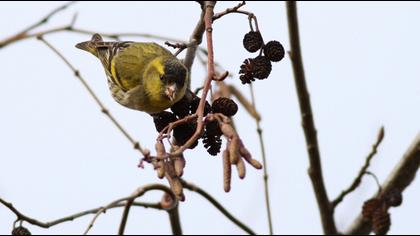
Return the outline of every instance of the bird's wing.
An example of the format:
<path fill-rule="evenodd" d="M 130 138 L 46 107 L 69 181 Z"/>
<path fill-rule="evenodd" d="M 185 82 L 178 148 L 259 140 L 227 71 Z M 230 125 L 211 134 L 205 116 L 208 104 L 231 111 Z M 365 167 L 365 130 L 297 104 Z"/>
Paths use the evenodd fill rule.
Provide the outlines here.
<path fill-rule="evenodd" d="M 112 72 L 111 64 L 113 59 L 118 53 L 132 44 L 132 42 L 96 42 L 95 46 L 97 50 L 98 55 L 96 56 L 99 58 L 103 65 L 105 69 L 107 75 L 110 80 L 116 85 L 125 92 L 126 90 L 119 79 L 117 75 L 116 77 Z"/>
<path fill-rule="evenodd" d="M 154 43 L 137 42 L 129 44 L 129 48 L 125 49 L 119 50 L 117 54 L 113 59 L 109 61 L 111 68 L 111 73 L 116 80 L 118 84 L 122 87 L 127 91 L 136 87 L 143 84 L 144 80 L 152 78 L 143 78 L 145 70 L 148 68 L 150 62 L 159 57 L 171 55 L 169 51 Z"/>

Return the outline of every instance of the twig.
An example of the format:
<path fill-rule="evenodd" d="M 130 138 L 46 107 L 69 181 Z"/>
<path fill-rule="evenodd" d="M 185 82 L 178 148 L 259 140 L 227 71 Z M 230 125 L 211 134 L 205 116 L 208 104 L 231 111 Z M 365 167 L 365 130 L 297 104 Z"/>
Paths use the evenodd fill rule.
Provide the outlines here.
<path fill-rule="evenodd" d="M 237 219 L 227 210 L 215 199 L 209 194 L 205 191 L 199 187 L 182 179 L 182 183 L 185 188 L 191 191 L 195 192 L 199 194 L 207 200 L 232 222 L 240 228 L 244 230 L 246 232 L 251 235 L 256 235 L 255 232 L 243 223 Z"/>
<path fill-rule="evenodd" d="M 63 60 L 68 67 L 72 70 L 74 74 L 83 85 L 90 95 L 95 101 L 100 108 L 102 113 L 104 113 L 118 129 L 130 142 L 133 146 L 133 148 L 137 150 L 144 156 L 149 156 L 150 154 L 148 150 L 141 147 L 139 142 L 134 140 L 131 136 L 122 126 L 109 111 L 94 92 L 83 77 L 81 75 L 79 71 L 71 64 L 67 58 L 52 45 L 42 37 L 41 36 L 37 38 L 40 40 L 49 48 L 59 57 Z"/>
<path fill-rule="evenodd" d="M 189 140 L 183 145 L 179 147 L 176 151 L 169 153 L 169 157 L 175 157 L 180 155 L 196 141 L 202 134 L 204 130 L 204 112 L 206 99 L 211 86 L 215 74 L 214 71 L 214 53 L 213 49 L 212 28 L 212 18 L 214 14 L 213 10 L 216 2 L 212 1 L 204 1 L 204 28 L 206 32 L 207 43 L 208 57 L 208 65 L 207 67 L 208 71 L 206 80 L 205 80 L 199 105 L 195 114 L 197 115 L 197 127 L 195 132 Z M 187 55 L 184 63 L 186 63 L 189 52 L 187 50 Z M 189 47 L 190 49 L 195 47 Z M 194 53 L 195 56 L 195 50 Z"/>
<path fill-rule="evenodd" d="M 182 235 L 182 227 L 181 227 L 179 214 L 177 201 L 174 197 L 174 195 L 172 195 L 165 193 L 164 195 L 165 203 L 163 199 L 159 204 L 159 205 L 163 211 L 164 210 L 168 213 L 170 220 L 172 230 L 174 235 Z M 133 204 L 135 199 L 134 198 L 126 201 L 118 232 L 118 235 L 124 235 L 124 233 L 130 209 Z"/>
<path fill-rule="evenodd" d="M 171 199 L 176 199 L 175 196 L 171 190 L 167 187 L 163 185 L 159 184 L 150 184 L 152 185 L 147 185 L 139 188 L 132 194 L 130 196 L 118 199 L 114 201 L 103 207 L 101 207 L 99 211 L 97 211 L 93 219 L 92 219 L 84 233 L 85 236 L 90 230 L 93 226 L 100 214 L 105 213 L 107 209 L 109 209 L 121 203 L 122 202 L 130 202 L 143 195 L 147 192 L 153 190 L 159 190 L 164 192 L 168 194 L 173 198 Z M 178 204 L 178 200 L 174 200 L 173 205 L 168 208 L 167 210 L 173 209 Z M 125 220 L 126 221 L 128 217 L 128 210 L 127 210 L 127 214 L 124 214 Z M 120 226 L 120 230 L 124 230 L 124 228 Z M 122 222 L 120 223 L 125 225 L 126 222 Z M 127 209 L 127 205 L 126 208 Z"/>
<path fill-rule="evenodd" d="M 189 46 L 185 43 L 172 43 L 168 41 L 165 41 L 165 45 L 166 45 L 175 49 L 178 49 L 176 53 L 173 55 L 177 56 L 179 54 Z"/>
<path fill-rule="evenodd" d="M 380 184 L 380 182 L 377 176 L 373 173 L 369 171 L 366 171 L 365 174 L 372 177 L 374 180 L 378 188 L 378 191 L 377 191 L 379 195 L 382 191 L 382 188 Z"/>
<path fill-rule="evenodd" d="M 71 5 L 75 3 L 75 1 L 73 1 L 65 4 L 57 8 L 56 8 L 49 13 L 40 20 L 29 26 L 20 32 L 2 41 L 0 41 L 0 48 L 1 48 L 13 42 L 18 41 L 24 38 L 26 38 L 29 32 L 30 31 L 48 22 L 49 19 L 53 16 L 59 12 L 64 10 L 70 6 Z"/>
<path fill-rule="evenodd" d="M 81 217 L 91 214 L 96 214 L 103 207 L 99 207 L 91 209 L 70 215 L 53 221 L 47 222 L 42 222 L 36 219 L 29 217 L 22 213 L 18 210 L 10 203 L 0 198 L 0 203 L 13 212 L 16 216 L 19 221 L 24 221 L 37 226 L 44 228 L 49 228 L 59 224 L 74 220 Z M 135 202 L 131 205 L 139 207 L 150 208 L 160 210 L 164 210 L 159 203 L 149 203 Z M 126 206 L 125 204 L 121 203 L 107 209 L 117 208 Z"/>
<path fill-rule="evenodd" d="M 386 193 L 390 191 L 397 191 L 401 193 L 411 184 L 414 179 L 416 174 L 419 169 L 420 165 L 420 133 L 418 133 L 416 137 L 399 162 L 391 173 L 389 174 L 387 179 L 382 186 L 381 192 Z M 365 235 L 369 234 L 372 230 L 371 225 L 363 220 L 361 213 L 354 221 L 352 225 L 349 227 L 345 233 L 347 235 Z"/>
<path fill-rule="evenodd" d="M 124 233 L 126 225 L 128 218 L 129 212 L 134 201 L 134 199 L 131 199 L 126 201 L 121 220 L 118 232 L 118 235 L 124 235 Z"/>
<path fill-rule="evenodd" d="M 172 209 L 167 211 L 168 213 L 171 225 L 171 227 L 173 235 L 182 235 L 182 229 L 180 221 L 179 209 L 179 205 L 178 205 Z"/>
<path fill-rule="evenodd" d="M 189 72 L 191 72 L 191 69 L 195 58 L 198 45 L 200 45 L 202 41 L 203 35 L 205 30 L 204 17 L 206 12 L 205 9 L 204 4 L 199 3 L 201 4 L 202 10 L 199 20 L 189 40 L 190 47 L 188 47 L 184 61 L 184 64 Z M 190 85 L 187 86 L 190 87 Z"/>
<path fill-rule="evenodd" d="M 122 37 L 131 37 L 150 38 L 163 41 L 169 41 L 178 43 L 183 44 L 188 44 L 183 40 L 170 37 L 158 35 L 147 33 L 133 33 L 129 32 L 113 33 L 100 32 L 79 28 L 74 27 L 76 19 L 77 14 L 75 14 L 70 23 L 64 26 L 56 27 L 50 29 L 32 33 L 27 32 L 23 33 L 21 32 L 10 37 L 4 40 L 0 41 L 0 48 L 20 41 L 26 39 L 34 38 L 51 34 L 62 32 L 66 32 L 90 35 L 97 33 L 104 37 L 118 40 Z"/>
<path fill-rule="evenodd" d="M 360 170 L 357 176 L 354 180 L 352 184 L 345 190 L 334 200 L 331 203 L 334 208 L 336 208 L 340 202 L 342 202 L 345 197 L 350 193 L 352 192 L 360 185 L 362 178 L 366 172 L 370 164 L 371 159 L 372 159 L 377 152 L 377 149 L 382 141 L 384 137 L 384 127 L 382 126 L 379 131 L 377 137 L 377 139 L 375 143 L 372 147 L 371 151 L 366 158 L 365 164 L 363 166 Z"/>
<path fill-rule="evenodd" d="M 180 42 L 172 43 L 168 41 L 165 41 L 165 45 L 166 45 L 175 49 L 179 49 L 174 53 L 174 56 L 178 56 L 181 52 L 190 47 L 194 47 L 198 46 L 194 43 L 186 43 Z"/>
<path fill-rule="evenodd" d="M 225 11 L 218 13 L 213 16 L 213 21 L 214 21 L 228 14 L 233 13 L 238 11 L 239 9 L 240 8 L 246 4 L 246 3 L 247 2 L 243 1 L 241 2 L 236 6 L 231 8 L 227 8 Z"/>
<path fill-rule="evenodd" d="M 57 13 L 64 10 L 70 6 L 71 5 L 77 2 L 75 1 L 71 1 L 55 9 L 48 14 L 44 17 L 38 22 L 30 26 L 21 32 L 29 32 L 29 31 L 38 27 L 42 25 L 43 24 L 47 23 L 49 19 Z"/>
<path fill-rule="evenodd" d="M 290 1 L 286 2 L 290 41 L 291 47 L 290 55 L 292 62 L 296 88 L 299 102 L 302 120 L 302 125 L 304 132 L 306 141 L 310 164 L 308 171 L 313 187 L 317 201 L 321 217 L 323 228 L 325 234 L 337 234 L 337 230 L 335 224 L 333 216 L 333 208 L 331 207 L 324 183 L 321 164 L 317 135 L 312 113 L 309 93 L 306 84 L 302 60 L 300 44 L 298 22 L 297 16 L 296 1 Z"/>
<path fill-rule="evenodd" d="M 163 41 L 168 41 L 181 43 L 185 43 L 185 41 L 180 39 L 170 37 L 147 33 L 139 33 L 125 32 L 113 33 L 99 32 L 78 28 L 77 28 L 71 27 L 73 28 L 68 28 L 67 31 L 75 33 L 83 34 L 88 35 L 92 35 L 96 33 L 100 34 L 101 36 L 113 39 L 117 39 L 123 37 L 132 37 L 149 38 L 158 40 Z"/>
<path fill-rule="evenodd" d="M 0 41 L 0 48 L 4 47 L 13 43 L 15 43 L 25 39 L 34 38 L 60 32 L 67 32 L 83 34 L 90 35 L 97 33 L 104 37 L 115 39 L 117 40 L 122 37 L 133 37 L 152 38 L 158 40 L 164 41 L 168 41 L 187 44 L 184 40 L 158 35 L 146 33 L 109 33 L 93 31 L 74 27 L 77 18 L 77 14 L 74 15 L 70 23 L 70 24 L 59 27 L 52 28 L 47 30 L 32 33 L 28 32 L 44 24 L 54 15 L 60 11 L 62 11 L 75 2 L 70 2 L 54 10 L 45 17 L 39 21 L 28 27 L 24 30 L 4 40 Z M 199 38 L 195 38 L 192 42 L 201 42 L 201 38 L 198 37 L 199 36 L 199 32 L 194 35 Z"/>
<path fill-rule="evenodd" d="M 132 33 L 128 32 L 114 33 L 110 33 L 93 31 L 80 28 L 73 27 L 74 22 L 70 24 L 50 29 L 33 33 L 23 35 L 18 37 L 14 36 L 11 38 L 0 42 L 0 48 L 13 43 L 26 39 L 34 38 L 51 34 L 63 32 L 78 33 L 76 34 L 91 35 L 97 33 L 104 37 L 117 40 L 122 37 L 133 37 L 146 38 L 150 38 L 163 41 L 169 41 L 179 43 L 186 43 L 182 40 L 165 36 L 156 35 L 147 33 Z"/>
<path fill-rule="evenodd" d="M 270 201 L 269 193 L 268 176 L 268 168 L 267 164 L 265 148 L 264 141 L 262 133 L 263 131 L 260 123 L 261 119 L 255 119 L 257 128 L 257 131 L 259 139 L 264 169 L 263 167 L 264 174 L 263 177 L 264 182 L 265 198 L 266 208 L 270 235 L 273 235 L 273 228 L 271 212 Z M 256 109 L 256 102 L 254 90 L 252 84 L 250 84 L 250 89 L 252 105 L 254 108 L 255 111 Z"/>
<path fill-rule="evenodd" d="M 228 8 L 224 11 L 213 15 L 213 21 L 215 21 L 220 18 L 226 15 L 233 13 L 242 14 L 248 16 L 248 19 L 250 27 L 251 30 L 254 31 L 254 28 L 252 24 L 252 20 L 254 20 L 255 26 L 255 30 L 259 32 L 259 28 L 257 18 L 254 14 L 254 13 L 248 11 L 240 10 L 240 8 L 246 4 L 245 1 L 240 2 L 238 5 L 232 8 Z"/>
<path fill-rule="evenodd" d="M 158 141 L 162 141 L 163 138 L 170 138 L 170 134 L 174 128 L 181 125 L 189 122 L 198 118 L 197 114 L 193 114 L 185 117 L 176 121 L 172 122 L 159 133 Z M 166 156 L 163 156 L 163 158 L 166 158 Z"/>
<path fill-rule="evenodd" d="M 198 95 L 198 93 L 205 87 L 198 87 L 200 88 L 196 88 L 193 93 L 196 95 Z"/>

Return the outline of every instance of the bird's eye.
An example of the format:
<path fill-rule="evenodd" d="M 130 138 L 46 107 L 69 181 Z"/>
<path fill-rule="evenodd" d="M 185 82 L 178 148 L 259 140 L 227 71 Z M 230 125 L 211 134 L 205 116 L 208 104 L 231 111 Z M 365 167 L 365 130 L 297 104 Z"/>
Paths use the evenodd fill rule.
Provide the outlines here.
<path fill-rule="evenodd" d="M 160 78 L 161 81 L 163 81 L 165 77 L 163 76 L 165 75 L 161 75 Z"/>

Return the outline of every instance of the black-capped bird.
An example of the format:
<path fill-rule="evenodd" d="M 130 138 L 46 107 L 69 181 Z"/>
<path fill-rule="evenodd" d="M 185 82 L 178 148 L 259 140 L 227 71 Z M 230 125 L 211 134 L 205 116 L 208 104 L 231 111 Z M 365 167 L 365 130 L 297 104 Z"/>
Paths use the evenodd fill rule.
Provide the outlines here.
<path fill-rule="evenodd" d="M 183 97 L 187 89 L 189 77 L 186 67 L 168 50 L 155 43 L 146 43 L 126 41 L 120 42 L 104 42 L 99 34 L 95 34 L 90 41 L 83 42 L 76 45 L 76 47 L 91 53 L 101 61 L 107 75 L 109 88 L 114 99 L 123 106 L 153 114 L 163 111 L 170 107 Z"/>

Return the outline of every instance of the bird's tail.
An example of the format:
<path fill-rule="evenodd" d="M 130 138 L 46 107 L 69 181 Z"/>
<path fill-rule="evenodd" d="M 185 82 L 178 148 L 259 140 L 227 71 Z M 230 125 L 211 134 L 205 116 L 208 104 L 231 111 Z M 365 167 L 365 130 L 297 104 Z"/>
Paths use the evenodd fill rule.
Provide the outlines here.
<path fill-rule="evenodd" d="M 95 34 L 91 37 L 93 38 L 89 41 L 87 41 L 76 44 L 76 48 L 89 52 L 94 55 L 98 57 L 97 44 L 99 42 L 103 42 L 102 38 L 99 34 Z"/>

